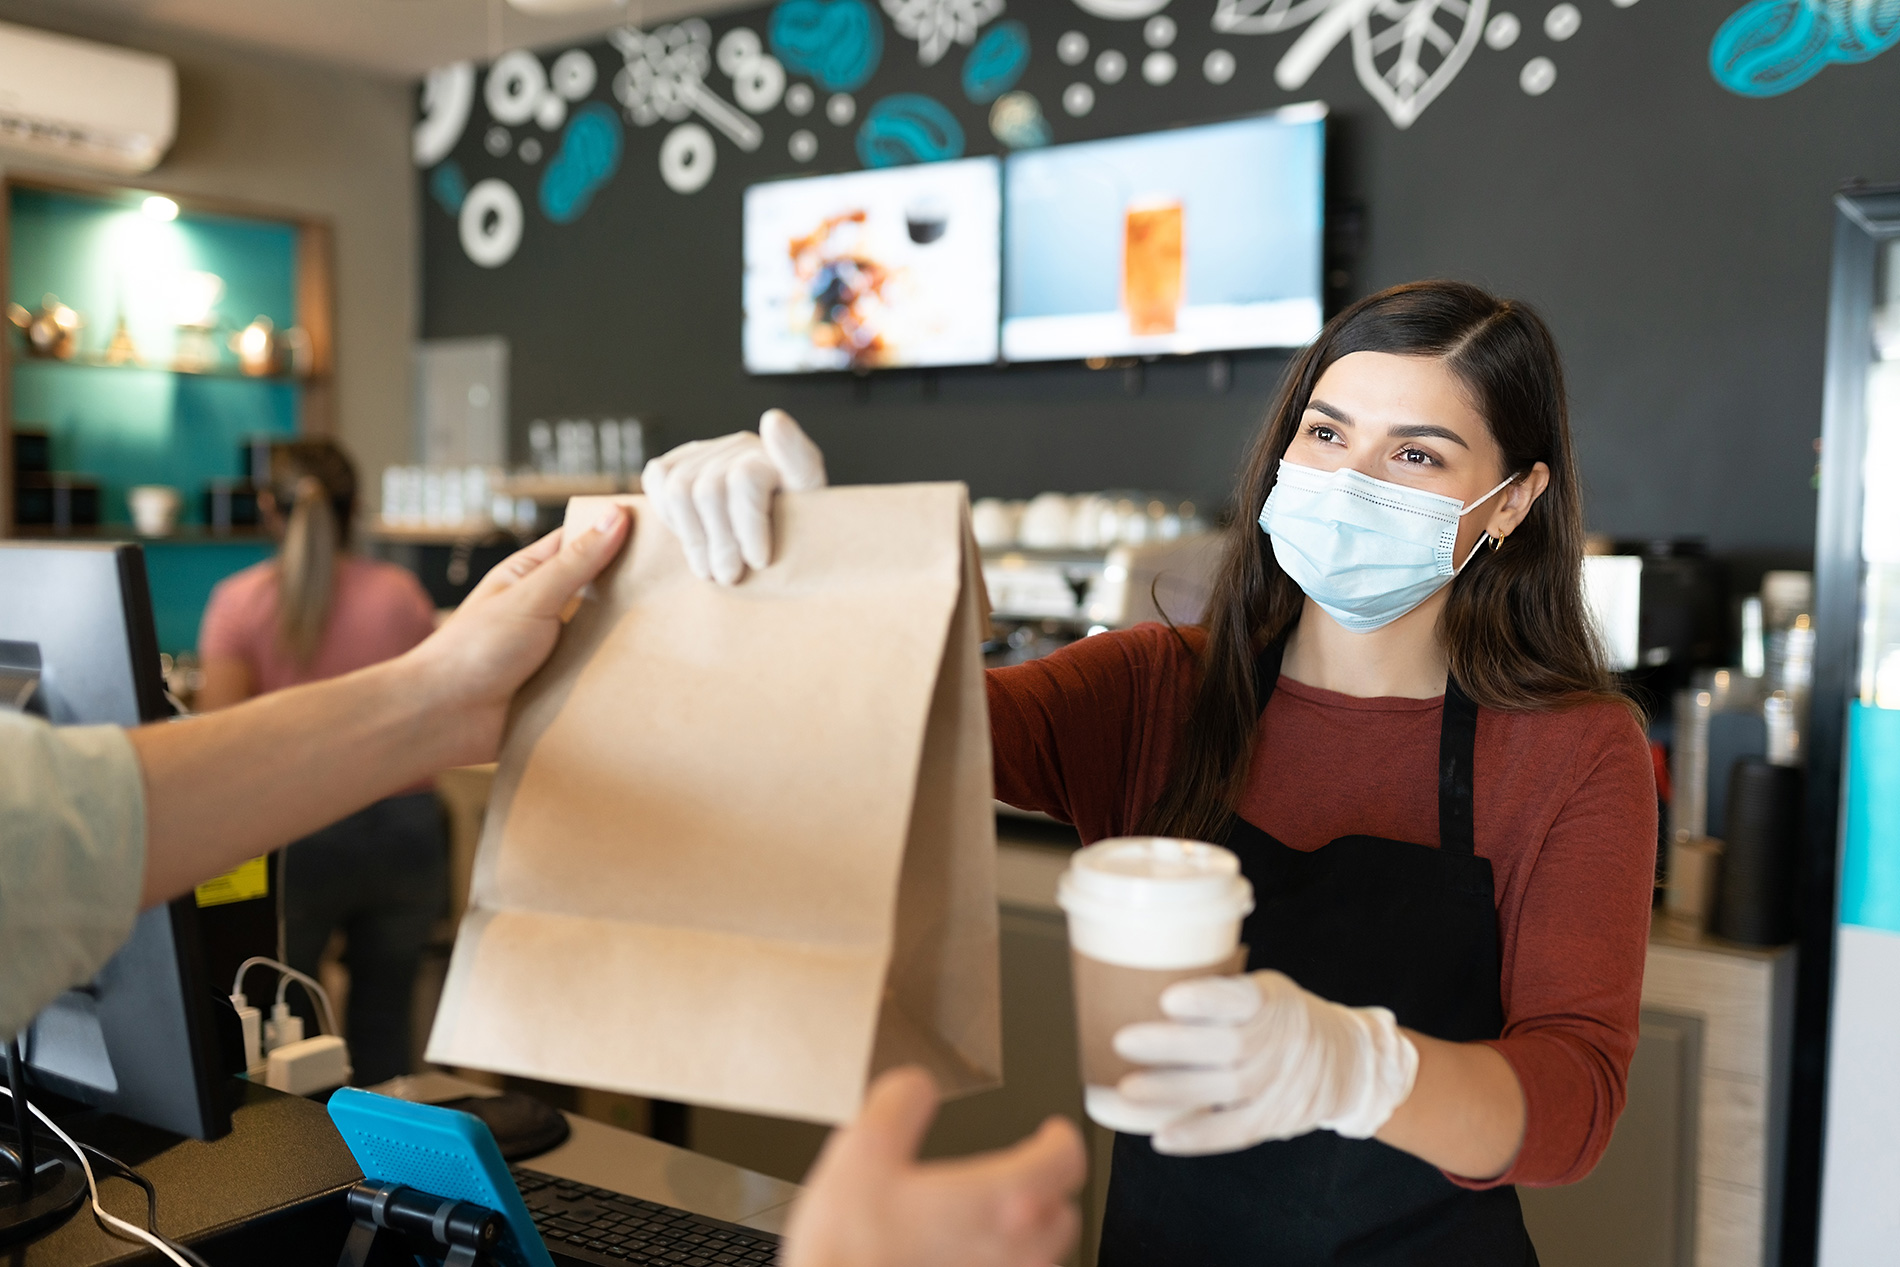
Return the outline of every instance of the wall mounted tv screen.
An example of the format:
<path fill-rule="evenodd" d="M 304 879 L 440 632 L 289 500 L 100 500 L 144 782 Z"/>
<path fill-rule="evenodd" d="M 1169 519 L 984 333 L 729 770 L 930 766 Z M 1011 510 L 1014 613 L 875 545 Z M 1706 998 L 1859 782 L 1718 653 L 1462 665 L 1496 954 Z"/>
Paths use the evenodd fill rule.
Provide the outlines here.
<path fill-rule="evenodd" d="M 1000 166 L 992 157 L 763 183 L 746 189 L 744 206 L 743 356 L 748 372 L 781 373 L 889 367 L 982 364 L 997 360 L 1000 289 Z"/>
<path fill-rule="evenodd" d="M 1019 152 L 1006 159 L 1003 358 L 1012 362 L 1300 346 L 1315 337 L 1322 325 L 1324 107 L 1309 104 L 1237 121 Z"/>

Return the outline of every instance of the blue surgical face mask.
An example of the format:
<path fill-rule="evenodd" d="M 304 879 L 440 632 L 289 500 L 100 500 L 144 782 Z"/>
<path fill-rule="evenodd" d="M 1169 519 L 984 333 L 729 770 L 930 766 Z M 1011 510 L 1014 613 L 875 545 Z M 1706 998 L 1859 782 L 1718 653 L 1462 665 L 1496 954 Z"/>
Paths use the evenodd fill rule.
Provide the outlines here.
<path fill-rule="evenodd" d="M 1348 467 L 1329 472 L 1281 461 L 1275 486 L 1257 521 L 1270 537 L 1277 562 L 1302 590 L 1343 627 L 1356 633 L 1377 630 L 1411 611 L 1452 579 L 1484 543 L 1482 537 L 1462 563 L 1454 559 L 1456 535 L 1461 518 L 1517 479 L 1513 476 L 1467 506 L 1453 498 L 1372 478 Z"/>

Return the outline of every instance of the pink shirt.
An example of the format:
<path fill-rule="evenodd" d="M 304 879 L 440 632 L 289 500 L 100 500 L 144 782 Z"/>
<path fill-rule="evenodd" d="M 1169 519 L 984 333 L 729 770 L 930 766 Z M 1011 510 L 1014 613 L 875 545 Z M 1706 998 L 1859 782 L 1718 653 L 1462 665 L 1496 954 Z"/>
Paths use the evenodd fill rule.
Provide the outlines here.
<path fill-rule="evenodd" d="M 318 650 L 309 666 L 300 666 L 281 642 L 279 633 L 277 568 L 275 560 L 264 561 L 228 577 L 215 587 L 202 620 L 199 647 L 201 659 L 240 659 L 250 668 L 254 691 L 259 694 L 347 673 L 401 655 L 427 637 L 434 629 L 434 605 L 416 577 L 401 566 L 345 554 L 338 559 L 332 605 Z"/>

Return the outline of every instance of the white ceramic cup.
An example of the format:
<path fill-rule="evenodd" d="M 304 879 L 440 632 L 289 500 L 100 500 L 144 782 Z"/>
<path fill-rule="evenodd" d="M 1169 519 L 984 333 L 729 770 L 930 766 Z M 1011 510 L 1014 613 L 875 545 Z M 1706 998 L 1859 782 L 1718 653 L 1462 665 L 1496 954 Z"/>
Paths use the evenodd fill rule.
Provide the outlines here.
<path fill-rule="evenodd" d="M 1127 1103 L 1108 1080 L 1117 1061 L 1105 1047 L 1121 1024 L 1160 1018 L 1159 993 L 1175 980 L 1234 970 L 1242 920 L 1254 907 L 1251 885 L 1240 873 L 1238 858 L 1230 850 L 1203 842 L 1149 837 L 1108 839 L 1078 851 L 1058 884 L 1058 903 L 1066 913 L 1076 973 L 1076 1003 L 1083 1053 L 1086 1110 L 1094 1121 L 1118 1131 L 1147 1134 L 1164 1125 L 1172 1114 Z"/>
<path fill-rule="evenodd" d="M 143 536 L 167 536 L 176 526 L 182 501 L 181 495 L 177 489 L 169 486 L 146 485 L 132 487 L 128 493 L 128 505 L 136 531 Z"/>

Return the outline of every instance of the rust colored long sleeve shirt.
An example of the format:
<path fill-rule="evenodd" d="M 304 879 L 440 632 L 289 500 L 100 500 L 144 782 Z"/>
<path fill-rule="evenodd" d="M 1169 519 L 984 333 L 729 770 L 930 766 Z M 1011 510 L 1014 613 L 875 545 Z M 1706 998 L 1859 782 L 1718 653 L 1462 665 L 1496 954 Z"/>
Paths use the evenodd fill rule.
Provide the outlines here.
<path fill-rule="evenodd" d="M 1512 1065 L 1528 1107 L 1525 1138 L 1510 1170 L 1486 1182 L 1448 1176 L 1467 1187 L 1564 1184 L 1585 1177 L 1605 1150 L 1625 1098 L 1627 1070 L 1635 1047 L 1652 893 L 1657 814 L 1653 768 L 1644 737 L 1629 712 L 1612 703 L 1590 703 L 1556 711 L 1480 711 L 1476 735 L 1474 808 L 1476 853 L 1492 862 L 1501 950 L 1502 1037 L 1490 1043 Z M 1128 833 L 1158 797 L 1167 778 L 1179 725 L 1189 706 L 1202 632 L 1147 625 L 1082 640 L 1052 656 L 987 674 L 999 799 L 1071 822 L 1086 842 Z M 1305 686 L 1283 676 L 1269 703 L 1238 811 L 1243 818 L 1290 847 L 1311 851 L 1342 835 L 1365 834 L 1438 846 L 1437 765 L 1443 699 L 1358 698 Z"/>

